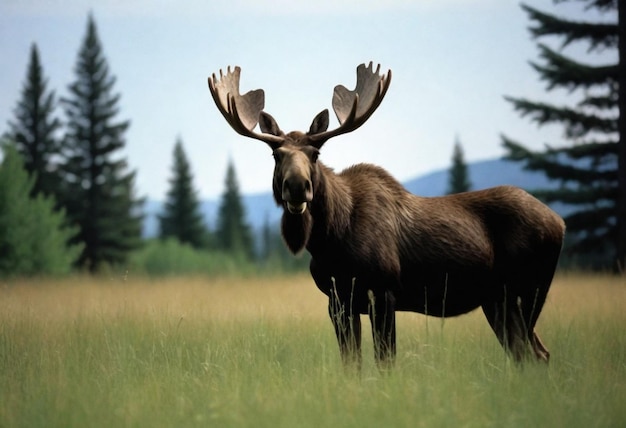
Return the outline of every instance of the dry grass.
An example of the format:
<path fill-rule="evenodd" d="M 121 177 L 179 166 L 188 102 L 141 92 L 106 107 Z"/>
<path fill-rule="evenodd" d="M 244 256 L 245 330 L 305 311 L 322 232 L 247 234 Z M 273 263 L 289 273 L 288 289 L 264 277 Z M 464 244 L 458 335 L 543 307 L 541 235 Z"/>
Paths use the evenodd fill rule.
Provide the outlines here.
<path fill-rule="evenodd" d="M 90 277 L 79 277 L 61 281 L 20 281 L 2 284 L 0 310 L 5 317 L 33 317 L 43 322 L 66 322 L 72 319 L 94 316 L 117 316 L 123 314 L 139 318 L 166 314 L 176 319 L 205 321 L 210 319 L 222 321 L 229 319 L 240 320 L 264 318 L 269 313 L 274 320 L 296 317 L 323 317 L 318 308 L 325 305 L 324 296 L 311 288 L 310 279 L 304 276 L 265 278 L 258 280 L 231 278 L 208 279 L 203 277 L 181 278 L 172 278 L 157 280 L 141 278 L 128 280 L 124 279 L 103 280 Z"/>
<path fill-rule="evenodd" d="M 157 280 L 144 278 L 130 279 L 125 278 L 101 279 L 90 277 L 76 277 L 64 280 L 22 280 L 0 283 L 0 311 L 4 317 L 34 315 L 44 321 L 64 321 L 73 318 L 96 314 L 108 316 L 126 313 L 141 317 L 163 311 L 174 316 L 198 319 L 257 319 L 267 317 L 278 319 L 304 318 L 314 320 L 326 319 L 326 297 L 317 290 L 309 275 L 301 275 L 255 279 L 194 277 Z M 556 278 L 547 300 L 542 318 L 559 316 L 565 321 L 589 315 L 605 314 L 626 320 L 626 312 L 620 304 L 626 304 L 626 278 L 610 276 L 585 274 L 563 274 Z M 426 322 L 427 318 L 419 315 L 406 314 L 409 319 Z M 429 317 L 431 324 L 436 325 L 442 321 Z M 476 316 L 483 318 L 478 310 Z M 447 323 L 455 321 L 448 318 Z"/>

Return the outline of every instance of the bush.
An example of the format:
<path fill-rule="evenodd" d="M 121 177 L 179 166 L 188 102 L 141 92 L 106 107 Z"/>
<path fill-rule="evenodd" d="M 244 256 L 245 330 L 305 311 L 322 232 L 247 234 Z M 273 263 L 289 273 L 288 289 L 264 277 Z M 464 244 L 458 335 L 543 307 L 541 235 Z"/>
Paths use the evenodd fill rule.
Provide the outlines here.
<path fill-rule="evenodd" d="M 182 244 L 174 238 L 165 240 L 149 240 L 143 248 L 131 254 L 129 268 L 130 274 L 145 274 L 151 276 L 182 275 L 196 274 L 201 275 L 221 275 L 240 274 L 247 275 L 257 272 L 257 266 L 242 255 L 238 256 L 217 251 L 199 250 L 194 248 L 187 244 Z"/>
<path fill-rule="evenodd" d="M 75 229 L 65 227 L 65 216 L 64 211 L 54 211 L 55 199 L 40 194 L 34 197 L 30 196 L 35 178 L 29 176 L 23 165 L 21 157 L 11 145 L 6 144 L 3 148 L 4 158 L 0 166 L 0 276 L 24 276 L 65 274 L 70 272 L 74 263 L 82 250 L 82 246 L 78 245 L 67 246 L 69 239 L 76 233 Z"/>

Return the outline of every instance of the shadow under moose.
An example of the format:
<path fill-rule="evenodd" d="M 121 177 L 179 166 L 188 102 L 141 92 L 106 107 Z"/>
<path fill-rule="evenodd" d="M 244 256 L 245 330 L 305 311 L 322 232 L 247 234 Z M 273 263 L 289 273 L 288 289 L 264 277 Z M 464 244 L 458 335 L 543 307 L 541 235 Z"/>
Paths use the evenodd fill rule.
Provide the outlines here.
<path fill-rule="evenodd" d="M 369 164 L 358 164 L 336 173 L 319 160 L 320 149 L 330 139 L 355 130 L 365 123 L 381 103 L 390 85 L 392 72 L 383 73 L 371 63 L 358 65 L 356 89 L 350 90 L 341 85 L 335 87 L 332 102 L 339 126 L 329 131 L 329 113 L 326 109 L 315 117 L 308 132 L 283 132 L 273 117 L 264 111 L 264 93 L 261 89 L 239 94 L 240 67 L 208 78 L 209 88 L 217 107 L 231 127 L 241 135 L 265 142 L 273 152 L 275 166 L 272 187 L 276 203 L 284 208 L 281 224 L 283 240 L 294 254 L 306 249 L 311 255 L 310 272 L 317 286 L 329 299 L 328 311 L 335 329 L 342 358 L 346 365 L 361 364 L 361 314 L 368 315 L 372 326 L 375 357 L 380 369 L 392 366 L 396 351 L 395 311 L 411 311 L 438 317 L 457 316 L 481 307 L 488 322 L 505 350 L 517 362 L 533 359 L 548 362 L 550 354 L 535 331 L 535 326 L 545 301 L 558 261 L 565 231 L 564 221 L 547 206 L 523 190 L 512 186 L 503 186 L 440 197 L 425 198 L 411 194 L 383 168 Z M 258 123 L 261 132 L 253 131 Z"/>

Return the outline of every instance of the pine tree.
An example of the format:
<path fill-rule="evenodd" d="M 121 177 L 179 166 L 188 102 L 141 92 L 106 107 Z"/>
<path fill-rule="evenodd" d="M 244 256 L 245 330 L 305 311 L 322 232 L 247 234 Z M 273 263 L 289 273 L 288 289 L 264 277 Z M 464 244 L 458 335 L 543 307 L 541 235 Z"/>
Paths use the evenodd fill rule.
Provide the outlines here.
<path fill-rule="evenodd" d="M 565 130 L 565 137 L 570 143 L 556 147 L 548 146 L 545 151 L 531 151 L 521 144 L 503 136 L 503 144 L 508 151 L 507 158 L 522 161 L 529 170 L 544 171 L 548 177 L 562 183 L 557 189 L 549 190 L 538 189 L 535 193 L 548 203 L 557 202 L 568 204 L 575 209 L 565 217 L 569 238 L 568 252 L 588 259 L 592 255 L 596 266 L 614 264 L 619 257 L 616 252 L 619 242 L 617 238 L 618 223 L 626 220 L 617 215 L 618 200 L 624 189 L 620 190 L 618 180 L 618 150 L 620 143 L 618 128 L 619 112 L 618 108 L 619 64 L 594 65 L 574 60 L 561 52 L 572 43 L 587 43 L 589 55 L 616 49 L 618 41 L 618 25 L 614 18 L 618 2 L 614 0 L 584 0 L 587 8 L 604 12 L 611 20 L 607 22 L 578 22 L 545 13 L 526 5 L 522 6 L 534 24 L 529 30 L 535 38 L 550 36 L 564 40 L 558 52 L 542 42 L 538 44 L 542 63 L 533 62 L 532 66 L 547 83 L 547 90 L 564 89 L 581 97 L 574 106 L 557 106 L 543 102 L 530 101 L 522 98 L 506 97 L 521 115 L 529 117 L 540 126 L 554 123 L 561 124 Z"/>
<path fill-rule="evenodd" d="M 32 190 L 33 194 L 41 193 L 48 195 L 57 196 L 59 183 L 54 158 L 60 153 L 60 143 L 55 134 L 60 127 L 60 121 L 53 115 L 56 104 L 54 91 L 47 92 L 47 80 L 44 76 L 43 69 L 40 61 L 37 47 L 35 43 L 31 47 L 30 61 L 28 66 L 27 77 L 22 90 L 20 99 L 14 111 L 15 120 L 8 123 L 9 131 L 5 137 L 14 142 L 24 161 L 24 165 L 29 174 L 35 176 L 35 182 Z"/>
<path fill-rule="evenodd" d="M 264 262 L 268 261 L 272 253 L 273 235 L 268 215 L 267 214 L 262 227 L 261 234 L 261 240 L 262 238 L 261 246 L 261 250 L 259 255 L 260 260 Z"/>
<path fill-rule="evenodd" d="M 460 142 L 457 137 L 454 146 L 452 160 L 452 165 L 449 171 L 447 194 L 451 194 L 465 192 L 471 190 L 471 184 L 469 177 L 468 169 L 464 159 L 464 153 Z"/>
<path fill-rule="evenodd" d="M 217 219 L 217 228 L 215 233 L 218 247 L 222 250 L 236 254 L 242 254 L 252 259 L 254 253 L 253 240 L 250 227 L 245 220 L 246 215 L 245 208 L 242 203 L 234 165 L 229 161 L 225 183 L 225 190 L 222 196 Z"/>
<path fill-rule="evenodd" d="M 116 79 L 109 74 L 109 69 L 101 47 L 93 17 L 89 16 L 86 35 L 79 53 L 75 69 L 76 79 L 69 87 L 70 96 L 61 100 L 67 116 L 67 132 L 64 143 L 62 171 L 64 180 L 63 202 L 71 222 L 78 225 L 80 230 L 74 241 L 84 243 L 84 249 L 77 263 L 91 272 L 95 272 L 106 265 L 112 265 L 124 263 L 129 252 L 140 245 L 142 216 L 140 212 L 143 201 L 134 197 L 133 190 L 135 172 L 127 172 L 127 162 L 117 154 L 125 145 L 124 134 L 129 125 L 129 121 L 117 122 L 119 94 L 112 94 Z"/>
<path fill-rule="evenodd" d="M 172 176 L 169 181 L 170 187 L 168 192 L 163 215 L 159 215 L 160 231 L 160 239 L 174 238 L 183 243 L 187 243 L 196 248 L 208 247 L 208 231 L 204 223 L 196 191 L 193 187 L 193 177 L 188 160 L 183 148 L 183 144 L 180 138 L 175 143 L 173 157 Z"/>
<path fill-rule="evenodd" d="M 65 226 L 65 216 L 63 211 L 54 211 L 55 200 L 40 193 L 32 196 L 35 180 L 25 169 L 21 158 L 14 145 L 4 145 L 3 149 L 4 157 L 0 166 L 0 277 L 17 276 L 63 274 L 70 272 L 73 263 L 80 254 L 81 246 L 66 245 L 70 238 L 76 231 Z"/>

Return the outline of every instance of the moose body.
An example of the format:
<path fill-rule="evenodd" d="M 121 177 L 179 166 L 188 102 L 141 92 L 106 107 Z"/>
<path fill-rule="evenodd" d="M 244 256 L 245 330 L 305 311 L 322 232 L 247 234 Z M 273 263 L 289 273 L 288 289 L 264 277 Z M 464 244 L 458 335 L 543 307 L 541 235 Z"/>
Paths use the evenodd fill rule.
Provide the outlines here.
<path fill-rule="evenodd" d="M 229 73 L 218 82 L 215 76 L 209 79 L 209 86 L 218 107 L 231 126 L 243 135 L 262 140 L 272 147 L 275 163 L 273 190 L 275 201 L 284 208 L 281 227 L 284 241 L 292 252 L 297 253 L 305 248 L 311 255 L 310 271 L 317 287 L 329 297 L 329 314 L 334 326 L 344 362 L 361 364 L 361 314 L 368 314 L 372 325 L 376 360 L 382 365 L 392 362 L 396 351 L 395 311 L 411 311 L 439 317 L 457 316 L 480 307 L 504 348 L 519 362 L 534 352 L 535 358 L 548 362 L 549 353 L 534 330 L 552 280 L 562 245 L 564 226 L 562 219 L 548 207 L 521 189 L 507 186 L 434 198 L 419 197 L 410 193 L 384 169 L 370 164 L 357 164 L 337 174 L 318 160 L 319 149 L 329 138 L 356 129 L 374 112 L 388 88 L 390 75 L 386 79 L 371 72 L 371 65 L 357 68 L 357 87 L 355 92 L 336 87 L 333 105 L 342 126 L 328 132 L 328 110 L 317 115 L 308 132 L 283 133 L 273 118 L 263 111 L 262 91 L 239 95 L 239 69 Z M 251 131 L 260 122 L 261 135 Z"/>

